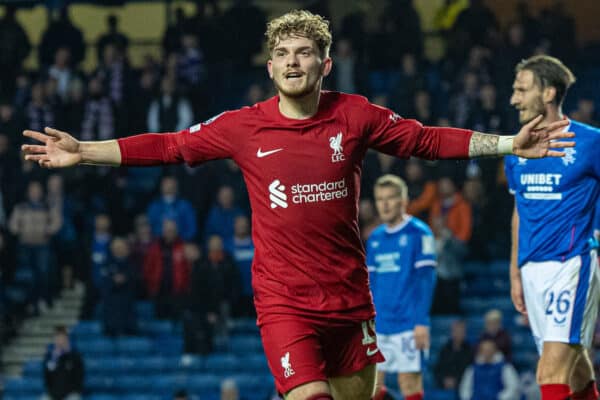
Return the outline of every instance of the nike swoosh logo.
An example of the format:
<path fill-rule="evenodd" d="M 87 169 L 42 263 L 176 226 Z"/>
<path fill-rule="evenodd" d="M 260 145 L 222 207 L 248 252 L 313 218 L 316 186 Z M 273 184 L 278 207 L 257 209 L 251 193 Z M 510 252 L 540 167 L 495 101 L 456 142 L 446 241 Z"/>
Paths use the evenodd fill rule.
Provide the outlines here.
<path fill-rule="evenodd" d="M 367 348 L 366 353 L 368 357 L 372 356 L 378 352 L 379 352 L 379 347 L 378 349 L 377 347 L 373 349 Z"/>
<path fill-rule="evenodd" d="M 284 149 L 282 148 L 276 149 L 268 151 L 263 152 L 262 153 L 261 148 L 259 148 L 256 154 L 258 158 L 262 158 L 278 152 L 282 150 Z"/>

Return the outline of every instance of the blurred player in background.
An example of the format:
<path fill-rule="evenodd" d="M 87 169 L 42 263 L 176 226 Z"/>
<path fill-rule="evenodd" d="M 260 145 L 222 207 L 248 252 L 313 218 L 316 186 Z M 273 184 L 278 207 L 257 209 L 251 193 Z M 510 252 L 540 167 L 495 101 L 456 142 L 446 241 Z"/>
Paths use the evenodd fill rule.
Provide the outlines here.
<path fill-rule="evenodd" d="M 503 137 L 460 129 L 424 126 L 415 120 L 404 119 L 390 110 L 373 105 L 361 96 L 321 91 L 322 79 L 330 73 L 333 64 L 329 54 L 332 39 L 327 20 L 305 11 L 294 11 L 270 21 L 266 33 L 269 51 L 268 72 L 279 94 L 254 106 L 226 112 L 179 132 L 168 134 L 146 134 L 100 142 L 80 142 L 67 133 L 47 128 L 44 133 L 25 130 L 24 135 L 39 141 L 40 145 L 24 144 L 25 157 L 47 168 L 66 167 L 80 164 L 138 166 L 183 163 L 194 165 L 213 159 L 231 158 L 239 165 L 247 184 L 252 210 L 252 229 L 256 252 L 252 267 L 254 298 L 265 353 L 278 390 L 288 400 L 369 399 L 374 391 L 375 363 L 384 361 L 371 328 L 374 312 L 357 218 L 362 162 L 368 147 L 402 158 L 451 159 L 509 154 L 533 158 L 564 155 L 554 150 L 553 140 L 573 136 L 563 130 L 567 123 L 560 121 L 534 132 L 539 118 L 524 126 L 516 136 Z"/>
<path fill-rule="evenodd" d="M 407 184 L 399 177 L 389 174 L 381 177 L 375 182 L 374 193 L 377 211 L 383 224 L 376 228 L 367 240 L 367 266 L 370 273 L 370 281 L 374 304 L 377 313 L 375 326 L 378 346 L 386 360 L 378 366 L 375 400 L 390 398 L 384 385 L 385 373 L 397 374 L 398 383 L 405 400 L 423 400 L 423 384 L 421 372 L 425 365 L 425 358 L 429 350 L 430 340 L 429 328 L 430 320 L 429 316 L 435 283 L 435 271 L 436 261 L 434 237 L 429 227 L 422 221 L 406 213 L 406 208 L 409 202 Z"/>
<path fill-rule="evenodd" d="M 586 348 L 591 347 L 600 296 L 597 254 L 592 238 L 594 233 L 594 210 L 599 200 L 600 186 L 600 130 L 570 119 L 568 129 L 576 134 L 578 145 L 576 149 L 567 148 L 563 158 L 528 160 L 513 156 L 506 157 L 505 166 L 510 190 L 516 196 L 512 223 L 511 280 L 511 295 L 517 311 L 527 314 L 540 356 L 537 372 L 537 381 L 541 388 L 543 400 L 598 399 L 593 368 Z M 542 126 L 566 119 L 560 109 L 567 90 L 575 80 L 571 71 L 558 59 L 547 56 L 536 56 L 517 64 L 511 104 L 518 109 L 520 122 L 525 125 L 538 115 L 543 114 Z"/>

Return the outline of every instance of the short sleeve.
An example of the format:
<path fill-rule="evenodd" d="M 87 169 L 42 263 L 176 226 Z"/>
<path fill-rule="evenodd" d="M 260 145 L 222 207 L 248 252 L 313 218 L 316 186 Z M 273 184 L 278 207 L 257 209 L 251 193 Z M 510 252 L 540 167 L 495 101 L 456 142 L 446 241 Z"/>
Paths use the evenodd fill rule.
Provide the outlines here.
<path fill-rule="evenodd" d="M 422 231 L 415 239 L 415 261 L 414 268 L 416 269 L 424 267 L 435 267 L 437 264 L 437 259 L 435 249 L 435 240 L 433 234 L 429 231 Z"/>

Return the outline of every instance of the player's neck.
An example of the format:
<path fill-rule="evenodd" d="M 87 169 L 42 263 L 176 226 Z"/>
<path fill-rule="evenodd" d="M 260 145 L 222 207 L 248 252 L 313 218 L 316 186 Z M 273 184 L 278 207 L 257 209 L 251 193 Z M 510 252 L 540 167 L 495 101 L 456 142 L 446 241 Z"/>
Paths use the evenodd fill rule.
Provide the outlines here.
<path fill-rule="evenodd" d="M 279 95 L 279 104 L 278 104 L 280 113 L 286 117 L 292 119 L 307 119 L 312 117 L 317 113 L 319 104 L 320 94 L 320 90 L 317 90 L 301 98 L 291 98 L 286 96 L 281 93 Z"/>
<path fill-rule="evenodd" d="M 402 213 L 402 214 L 393 220 L 389 222 L 386 223 L 386 228 L 389 230 L 394 230 L 405 223 L 409 219 L 409 215 L 405 213 Z"/>
<path fill-rule="evenodd" d="M 545 114 L 544 118 L 538 126 L 537 128 L 542 128 L 554 122 L 559 121 L 565 118 L 565 117 L 560 107 L 548 107 Z"/>

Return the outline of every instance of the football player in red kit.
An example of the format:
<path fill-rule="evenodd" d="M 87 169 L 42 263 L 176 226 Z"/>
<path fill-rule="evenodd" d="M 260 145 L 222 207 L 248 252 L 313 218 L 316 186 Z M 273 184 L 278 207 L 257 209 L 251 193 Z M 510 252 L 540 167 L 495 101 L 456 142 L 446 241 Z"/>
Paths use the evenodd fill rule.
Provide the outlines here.
<path fill-rule="evenodd" d="M 563 130 L 567 122 L 558 122 L 536 130 L 537 119 L 524 126 L 516 136 L 489 135 L 462 129 L 427 127 L 416 121 L 404 119 L 388 109 L 372 105 L 364 97 L 321 90 L 322 79 L 330 73 L 333 65 L 329 53 L 332 38 L 327 21 L 306 11 L 293 11 L 271 21 L 266 32 L 270 57 L 267 63 L 268 72 L 278 91 L 278 96 L 252 106 L 226 112 L 183 131 L 165 134 L 145 134 L 101 142 L 80 142 L 67 133 L 48 128 L 43 132 L 25 131 L 24 135 L 42 142 L 38 145 L 23 145 L 26 158 L 50 169 L 80 164 L 138 166 L 183 163 L 194 165 L 213 159 L 231 158 L 241 167 L 248 189 L 252 211 L 253 238 L 256 248 L 252 269 L 254 294 L 259 326 L 268 362 L 278 390 L 289 400 L 327 399 L 366 400 L 373 395 L 376 363 L 384 360 L 377 346 L 373 325 L 374 311 L 357 220 L 361 167 L 366 151 L 370 148 L 403 158 L 450 159 L 511 154 L 529 158 L 564 155 L 556 150 L 553 140 L 573 136 Z"/>

